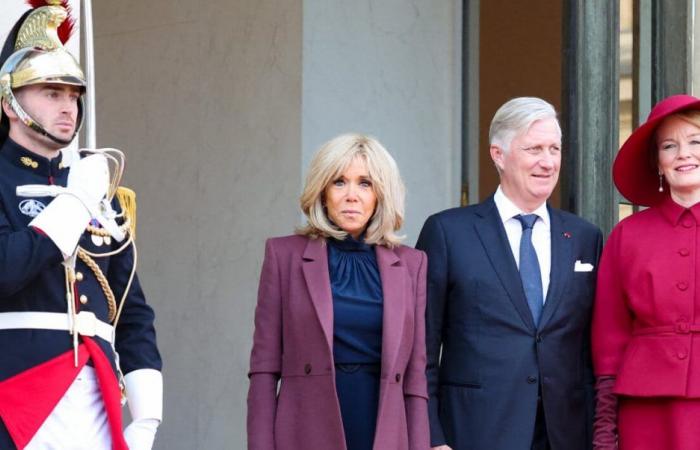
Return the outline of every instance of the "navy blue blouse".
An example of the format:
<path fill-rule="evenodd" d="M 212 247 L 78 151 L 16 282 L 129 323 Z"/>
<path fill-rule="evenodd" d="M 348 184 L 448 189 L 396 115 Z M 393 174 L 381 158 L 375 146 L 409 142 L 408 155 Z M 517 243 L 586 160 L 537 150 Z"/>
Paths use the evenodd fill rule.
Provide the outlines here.
<path fill-rule="evenodd" d="M 334 333 L 333 351 L 335 364 L 380 364 L 381 358 L 383 304 L 382 286 L 374 247 L 349 236 L 344 241 L 328 238 L 328 260 L 333 301 Z"/>

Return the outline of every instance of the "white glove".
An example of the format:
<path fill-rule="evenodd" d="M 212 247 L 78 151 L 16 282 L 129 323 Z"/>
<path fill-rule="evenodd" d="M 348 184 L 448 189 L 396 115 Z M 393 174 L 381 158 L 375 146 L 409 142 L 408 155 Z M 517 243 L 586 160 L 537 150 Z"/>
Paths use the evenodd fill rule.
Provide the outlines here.
<path fill-rule="evenodd" d="M 71 165 L 68 177 L 66 189 L 69 193 L 77 197 L 90 212 L 91 216 L 96 218 L 101 213 L 100 204 L 105 197 L 109 188 L 109 170 L 107 159 L 101 154 L 93 154 L 75 162 Z"/>
<path fill-rule="evenodd" d="M 163 381 L 161 372 L 154 369 L 139 369 L 126 374 L 124 378 L 129 409 L 133 420 L 124 431 L 124 436 L 130 450 L 152 450 L 157 428 L 162 420 L 162 409 Z"/>
<path fill-rule="evenodd" d="M 102 211 L 101 203 L 106 196 L 109 186 L 109 170 L 106 158 L 101 154 L 94 154 L 73 162 L 68 175 L 67 186 L 65 187 L 54 185 L 23 185 L 16 188 L 17 195 L 23 197 L 56 196 L 63 194 L 71 194 L 81 201 L 93 217 L 97 217 Z"/>
<path fill-rule="evenodd" d="M 67 147 L 61 150 L 62 157 L 61 160 L 61 164 L 66 168 L 70 167 L 74 163 L 81 159 L 80 150 L 76 148 L 72 147 Z"/>
<path fill-rule="evenodd" d="M 109 186 L 109 170 L 106 158 L 100 154 L 94 154 L 72 163 L 66 187 L 54 186 L 29 185 L 17 187 L 17 196 L 56 196 L 55 200 L 50 203 L 29 225 L 40 229 L 56 244 L 66 258 L 73 253 L 91 217 L 96 219 L 119 241 L 123 240 L 124 235 L 117 225 L 113 216 L 107 217 L 112 210 L 105 199 Z"/>

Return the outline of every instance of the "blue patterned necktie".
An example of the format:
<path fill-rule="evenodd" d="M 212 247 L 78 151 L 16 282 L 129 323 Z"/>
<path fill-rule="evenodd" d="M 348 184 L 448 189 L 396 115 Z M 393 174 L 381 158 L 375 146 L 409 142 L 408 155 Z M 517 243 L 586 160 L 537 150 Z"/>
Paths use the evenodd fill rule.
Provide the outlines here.
<path fill-rule="evenodd" d="M 538 217 L 536 214 L 514 216 L 521 222 L 522 228 L 522 235 L 520 243 L 519 269 L 523 287 L 526 296 L 527 302 L 532 314 L 535 326 L 538 326 L 543 306 L 543 294 L 541 274 L 540 268 L 535 249 L 532 243 L 532 235 L 533 227 Z"/>

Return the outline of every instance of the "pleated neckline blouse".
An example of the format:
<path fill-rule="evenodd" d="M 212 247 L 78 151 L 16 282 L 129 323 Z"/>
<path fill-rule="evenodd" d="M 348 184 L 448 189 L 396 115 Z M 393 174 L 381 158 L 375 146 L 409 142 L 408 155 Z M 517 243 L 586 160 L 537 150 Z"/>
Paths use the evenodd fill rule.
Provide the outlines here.
<path fill-rule="evenodd" d="M 335 364 L 379 364 L 381 359 L 383 304 L 382 286 L 374 246 L 348 236 L 345 240 L 327 239 L 329 271 L 333 301 L 334 327 L 334 340 L 333 345 Z"/>

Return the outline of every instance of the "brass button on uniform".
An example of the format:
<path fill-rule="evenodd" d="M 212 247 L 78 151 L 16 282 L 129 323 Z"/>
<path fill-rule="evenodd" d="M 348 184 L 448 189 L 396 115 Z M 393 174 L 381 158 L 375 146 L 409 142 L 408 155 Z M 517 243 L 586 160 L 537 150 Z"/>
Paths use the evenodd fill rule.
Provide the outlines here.
<path fill-rule="evenodd" d="M 88 303 L 88 297 L 85 295 L 80 295 L 79 300 L 82 305 L 83 303 L 83 305 Z"/>
<path fill-rule="evenodd" d="M 305 363 L 304 370 L 305 374 L 310 374 L 312 370 L 312 368 L 311 364 L 307 363 L 306 365 Z"/>
<path fill-rule="evenodd" d="M 76 280 L 80 282 L 81 281 L 83 281 L 84 277 L 82 272 L 76 272 Z"/>

